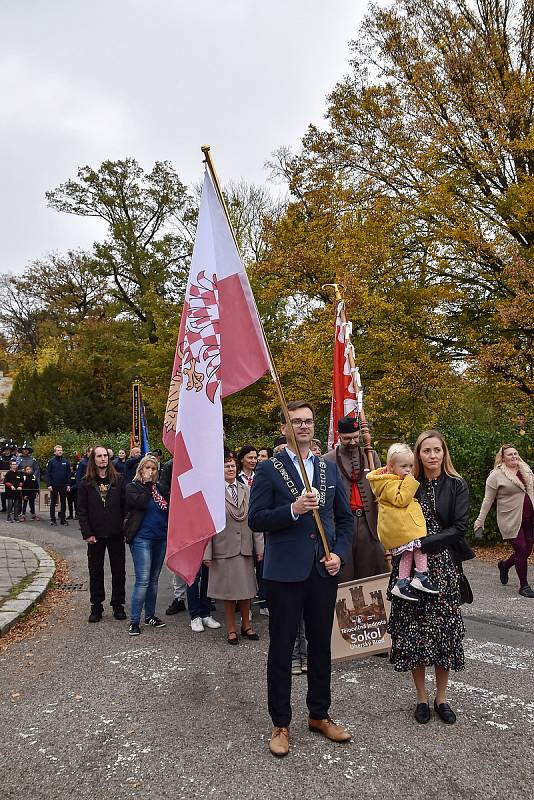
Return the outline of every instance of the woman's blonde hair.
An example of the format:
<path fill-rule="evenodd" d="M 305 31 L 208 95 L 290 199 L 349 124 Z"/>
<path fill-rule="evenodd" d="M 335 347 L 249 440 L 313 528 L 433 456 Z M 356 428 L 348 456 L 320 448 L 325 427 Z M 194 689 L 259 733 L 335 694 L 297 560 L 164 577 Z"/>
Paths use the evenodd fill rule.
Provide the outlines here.
<path fill-rule="evenodd" d="M 386 461 L 387 465 L 391 464 L 394 459 L 397 455 L 413 455 L 411 448 L 405 443 L 394 443 L 388 449 Z"/>
<path fill-rule="evenodd" d="M 496 468 L 504 463 L 504 454 L 505 450 L 509 449 L 513 449 L 518 452 L 516 447 L 514 444 L 506 443 L 501 446 L 496 454 L 495 458 L 494 467 Z M 530 469 L 528 465 L 521 457 L 518 453 L 518 457 L 520 466 L 525 466 Z"/>
<path fill-rule="evenodd" d="M 449 476 L 461 479 L 461 477 L 454 467 L 450 455 L 447 445 L 442 434 L 437 430 L 431 429 L 422 432 L 417 439 L 414 448 L 414 462 L 413 475 L 417 480 L 420 475 L 424 475 L 424 471 L 420 456 L 421 447 L 424 441 L 429 438 L 437 438 L 440 442 L 444 453 L 442 465 L 443 471 Z"/>
<path fill-rule="evenodd" d="M 159 464 L 157 460 L 154 456 L 150 455 L 146 455 L 142 457 L 137 467 L 136 472 L 134 477 L 134 481 L 138 480 L 142 480 L 142 471 L 144 467 L 145 467 L 147 463 L 152 462 L 156 466 L 156 470 L 160 469 L 159 468 Z"/>

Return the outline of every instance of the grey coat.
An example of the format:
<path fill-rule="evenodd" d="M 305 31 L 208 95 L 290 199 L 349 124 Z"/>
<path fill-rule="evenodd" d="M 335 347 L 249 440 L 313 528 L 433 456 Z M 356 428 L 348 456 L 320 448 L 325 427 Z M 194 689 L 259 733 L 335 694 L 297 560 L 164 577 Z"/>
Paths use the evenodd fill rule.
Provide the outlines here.
<path fill-rule="evenodd" d="M 209 561 L 234 557 L 238 555 L 252 556 L 254 551 L 256 555 L 263 556 L 264 546 L 264 540 L 263 533 L 252 532 L 248 525 L 247 514 L 245 513 L 243 521 L 234 520 L 231 514 L 227 512 L 226 517 L 226 527 L 220 532 L 214 535 L 208 543 L 204 556 L 204 561 Z M 238 481 L 237 485 L 238 495 L 238 503 L 236 507 L 229 491 L 225 489 L 225 498 L 227 503 L 234 508 L 240 507 L 244 501 L 248 513 L 249 497 L 250 491 L 248 487 Z"/>

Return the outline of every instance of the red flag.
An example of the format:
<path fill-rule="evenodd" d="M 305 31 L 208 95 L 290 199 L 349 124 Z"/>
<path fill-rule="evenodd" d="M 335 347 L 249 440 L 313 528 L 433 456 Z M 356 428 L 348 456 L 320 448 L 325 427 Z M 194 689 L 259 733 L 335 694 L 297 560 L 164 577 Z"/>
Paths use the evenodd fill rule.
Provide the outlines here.
<path fill-rule="evenodd" d="M 339 419 L 345 416 L 356 416 L 361 408 L 362 396 L 359 374 L 357 369 L 351 370 L 349 351 L 354 356 L 354 352 L 351 340 L 352 326 L 346 319 L 344 302 L 340 300 L 337 304 L 335 327 L 335 336 L 333 360 L 332 396 L 328 440 L 328 445 L 330 449 L 336 446 L 338 442 L 338 435 L 337 426 Z"/>
<path fill-rule="evenodd" d="M 223 209 L 207 171 L 203 187 L 195 242 L 181 320 L 164 422 L 163 442 L 174 455 L 168 533 L 167 566 L 191 584 L 199 570 L 208 539 L 225 527 L 225 486 L 224 479 L 222 399 L 252 384 L 270 369 L 269 357 L 251 289 Z"/>

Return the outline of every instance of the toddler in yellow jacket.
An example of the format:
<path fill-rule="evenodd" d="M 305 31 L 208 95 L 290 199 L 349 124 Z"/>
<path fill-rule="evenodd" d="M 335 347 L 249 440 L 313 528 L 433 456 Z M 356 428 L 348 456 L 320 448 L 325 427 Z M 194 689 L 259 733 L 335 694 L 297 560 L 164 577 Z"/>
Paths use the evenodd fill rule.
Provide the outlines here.
<path fill-rule="evenodd" d="M 391 592 L 396 597 L 413 602 L 419 602 L 419 597 L 416 590 L 436 595 L 440 590 L 429 580 L 426 554 L 422 552 L 420 539 L 426 536 L 426 523 L 421 507 L 415 497 L 420 484 L 412 475 L 414 459 L 412 451 L 405 443 L 395 443 L 388 449 L 386 467 L 372 471 L 367 476 L 372 490 L 378 501 L 378 535 L 382 544 L 395 555 L 400 555 L 399 576 Z M 414 577 L 410 580 L 413 565 L 415 566 Z"/>

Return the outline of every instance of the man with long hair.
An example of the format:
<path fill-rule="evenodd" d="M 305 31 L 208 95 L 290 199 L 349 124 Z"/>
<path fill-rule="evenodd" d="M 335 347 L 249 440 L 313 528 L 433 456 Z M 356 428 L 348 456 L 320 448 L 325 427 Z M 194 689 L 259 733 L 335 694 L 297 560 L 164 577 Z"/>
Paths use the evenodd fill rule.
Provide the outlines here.
<path fill-rule="evenodd" d="M 105 597 L 104 576 L 104 563 L 106 548 L 108 553 L 112 577 L 112 589 L 111 604 L 115 619 L 122 620 L 127 618 L 124 610 L 125 598 L 125 545 L 123 531 L 124 507 L 124 494 L 123 479 L 111 464 L 107 448 L 98 444 L 93 448 L 88 460 L 86 473 L 78 488 L 78 517 L 82 535 L 87 544 L 91 610 L 88 622 L 99 622 L 102 617 Z"/>

